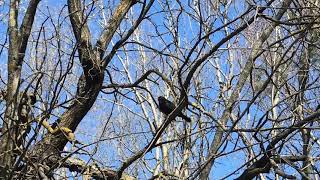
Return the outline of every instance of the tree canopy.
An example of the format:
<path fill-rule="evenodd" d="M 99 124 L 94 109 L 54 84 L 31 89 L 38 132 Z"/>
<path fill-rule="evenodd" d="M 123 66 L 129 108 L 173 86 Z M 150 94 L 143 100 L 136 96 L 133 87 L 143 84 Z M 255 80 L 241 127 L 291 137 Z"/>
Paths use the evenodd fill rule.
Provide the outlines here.
<path fill-rule="evenodd" d="M 318 0 L 264 0 L 260 1 L 234 0 L 92 0 L 40 1 L 0 0 L 0 179 L 76 179 L 202 179 L 319 179 L 320 167 L 319 157 L 320 139 L 319 123 L 320 109 L 320 68 L 319 49 L 320 5 Z"/>

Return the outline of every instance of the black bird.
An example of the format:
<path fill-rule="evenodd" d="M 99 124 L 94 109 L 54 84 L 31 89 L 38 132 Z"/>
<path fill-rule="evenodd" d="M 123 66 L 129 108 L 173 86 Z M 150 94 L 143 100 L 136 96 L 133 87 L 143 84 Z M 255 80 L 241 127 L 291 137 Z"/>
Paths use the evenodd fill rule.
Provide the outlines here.
<path fill-rule="evenodd" d="M 174 103 L 168 100 L 161 96 L 158 97 L 159 104 L 159 108 L 161 112 L 167 115 L 169 115 L 176 107 Z M 185 115 L 181 112 L 176 116 L 178 116 L 184 119 L 185 121 L 190 122 L 191 122 L 191 119 Z"/>

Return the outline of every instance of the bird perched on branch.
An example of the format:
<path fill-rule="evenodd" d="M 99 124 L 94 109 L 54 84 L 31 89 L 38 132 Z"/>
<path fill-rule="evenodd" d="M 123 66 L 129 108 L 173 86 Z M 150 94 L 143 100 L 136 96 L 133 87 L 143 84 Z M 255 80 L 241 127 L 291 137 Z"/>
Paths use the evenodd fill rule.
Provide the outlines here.
<path fill-rule="evenodd" d="M 167 115 L 169 115 L 176 107 L 174 103 L 168 100 L 161 96 L 158 97 L 159 104 L 159 108 L 161 112 Z M 185 115 L 181 112 L 176 116 L 178 116 L 184 119 L 185 121 L 190 122 L 191 122 L 191 119 Z"/>

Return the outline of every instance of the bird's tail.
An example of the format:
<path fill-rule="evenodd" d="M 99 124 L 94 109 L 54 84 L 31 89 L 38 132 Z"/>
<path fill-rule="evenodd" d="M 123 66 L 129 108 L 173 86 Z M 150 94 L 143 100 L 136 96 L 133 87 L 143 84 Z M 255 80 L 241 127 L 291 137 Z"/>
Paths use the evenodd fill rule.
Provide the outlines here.
<path fill-rule="evenodd" d="M 179 116 L 185 120 L 185 121 L 190 122 L 191 122 L 191 118 L 187 117 L 187 116 L 183 114 Z"/>

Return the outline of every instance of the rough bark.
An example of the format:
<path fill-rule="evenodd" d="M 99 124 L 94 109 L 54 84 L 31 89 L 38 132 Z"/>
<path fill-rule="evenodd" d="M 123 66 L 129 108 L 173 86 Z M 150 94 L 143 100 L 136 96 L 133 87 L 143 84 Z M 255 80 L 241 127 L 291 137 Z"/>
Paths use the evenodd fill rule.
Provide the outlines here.
<path fill-rule="evenodd" d="M 5 171 L 9 169 L 11 170 L 14 165 L 16 154 L 13 153 L 16 148 L 17 138 L 20 133 L 18 127 L 20 123 L 18 112 L 19 103 L 18 98 L 19 92 L 19 88 L 21 77 L 22 64 L 24 57 L 28 40 L 30 34 L 39 0 L 31 0 L 28 7 L 20 28 L 20 30 L 18 26 L 18 17 L 19 1 L 15 0 L 11 0 L 9 10 L 9 44 L 8 67 L 8 80 L 5 101 L 6 99 L 6 107 L 4 121 L 2 129 L 2 133 L 3 137 L 1 138 L 0 147 L 0 152 L 2 152 L 0 155 L 0 174 L 6 177 L 11 172 Z"/>
<path fill-rule="evenodd" d="M 86 17 L 82 13 L 81 0 L 68 0 L 68 7 L 72 26 L 78 46 L 79 58 L 83 69 L 83 73 L 79 79 L 78 82 L 77 92 L 71 106 L 66 109 L 68 109 L 60 118 L 59 127 L 66 127 L 70 129 L 74 132 L 81 121 L 88 112 L 96 100 L 98 95 L 102 88 L 106 64 L 103 63 L 104 51 L 125 15 L 134 3 L 132 0 L 125 0 L 120 3 L 114 15 L 110 20 L 106 29 L 101 36 L 97 46 L 99 48 L 93 48 L 91 41 L 91 36 L 89 28 L 86 21 Z M 68 142 L 68 140 L 61 130 L 59 133 L 53 134 L 47 133 L 41 142 L 36 144 L 29 153 L 33 160 L 34 161 L 41 162 L 53 169 L 59 162 L 61 153 Z M 44 173 L 50 173 L 49 171 Z"/>

